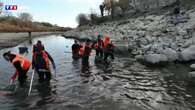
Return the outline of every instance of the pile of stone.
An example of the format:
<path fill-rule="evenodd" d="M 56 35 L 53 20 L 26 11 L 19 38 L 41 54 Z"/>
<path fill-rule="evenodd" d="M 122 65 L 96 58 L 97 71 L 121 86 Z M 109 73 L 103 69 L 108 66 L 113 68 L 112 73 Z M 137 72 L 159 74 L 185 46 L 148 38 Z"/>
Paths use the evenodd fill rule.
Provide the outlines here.
<path fill-rule="evenodd" d="M 194 33 L 195 27 L 195 10 L 190 10 L 186 12 L 185 17 L 186 22 L 183 22 L 176 25 L 169 23 L 169 18 L 171 17 L 166 14 L 164 15 L 151 15 L 143 17 L 143 16 L 136 18 L 131 18 L 131 19 L 112 22 L 102 24 L 89 27 L 86 27 L 86 29 L 78 29 L 66 32 L 63 36 L 75 36 L 79 38 L 85 38 L 96 39 L 97 35 L 95 33 L 99 32 L 100 33 L 109 35 L 111 39 L 117 46 L 117 50 L 120 54 L 123 50 L 124 53 L 130 52 L 131 56 L 132 56 L 139 60 L 153 64 L 157 64 L 162 62 L 185 61 L 189 61 L 195 59 L 195 31 Z"/>

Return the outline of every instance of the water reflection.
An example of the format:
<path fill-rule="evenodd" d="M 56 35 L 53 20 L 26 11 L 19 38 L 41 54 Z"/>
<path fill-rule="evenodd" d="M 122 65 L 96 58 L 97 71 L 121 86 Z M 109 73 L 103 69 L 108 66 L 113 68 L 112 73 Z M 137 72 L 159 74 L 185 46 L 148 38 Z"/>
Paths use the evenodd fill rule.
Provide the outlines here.
<path fill-rule="evenodd" d="M 48 82 L 44 82 L 44 83 L 37 85 L 36 89 L 38 90 L 39 95 L 41 99 L 41 101 L 40 99 L 37 103 L 37 106 L 41 106 L 47 104 L 47 103 L 51 103 L 52 99 L 53 101 L 52 96 L 52 88 L 50 83 Z"/>
<path fill-rule="evenodd" d="M 109 64 L 100 63 L 95 61 L 95 57 L 91 56 L 87 65 L 82 65 L 82 59 L 73 60 L 70 51 L 73 40 L 64 38 L 59 36 L 49 36 L 47 37 L 38 38 L 31 40 L 35 44 L 37 40 L 41 40 L 45 46 L 46 50 L 49 52 L 56 62 L 57 72 L 57 81 L 51 80 L 51 84 L 39 84 L 35 76 L 35 80 L 33 83 L 33 88 L 31 96 L 27 97 L 26 90 L 17 91 L 19 95 L 9 96 L 0 95 L 0 108 L 3 110 L 16 109 L 20 110 L 25 109 L 44 109 L 59 110 L 63 109 L 72 110 L 177 110 L 193 110 L 195 105 L 195 88 L 187 86 L 187 81 L 185 80 L 188 70 L 185 66 L 181 65 L 176 68 L 175 65 L 167 65 L 167 67 L 161 68 L 149 68 L 134 61 L 130 58 L 120 57 L 115 59 L 115 61 Z M 7 79 L 8 79 L 14 70 L 10 64 L 6 63 L 1 56 L 0 57 L 0 86 L 5 87 L 8 83 Z M 18 47 L 22 46 L 29 41 L 14 48 L 1 50 L 0 55 L 4 52 L 8 50 L 18 53 Z M 26 53 L 25 56 L 30 59 L 32 58 L 31 53 Z M 33 51 L 31 45 L 24 45 L 29 48 L 29 52 Z M 30 70 L 28 75 L 30 76 L 33 70 Z"/>

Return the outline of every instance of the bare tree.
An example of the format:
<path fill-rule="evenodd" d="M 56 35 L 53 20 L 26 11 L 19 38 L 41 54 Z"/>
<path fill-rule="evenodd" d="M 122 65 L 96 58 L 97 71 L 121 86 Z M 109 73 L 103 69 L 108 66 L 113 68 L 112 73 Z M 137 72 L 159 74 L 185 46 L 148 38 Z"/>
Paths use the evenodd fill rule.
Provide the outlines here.
<path fill-rule="evenodd" d="M 129 7 L 129 2 L 131 1 L 127 0 L 119 0 L 118 5 L 122 10 L 123 12 L 123 14 L 127 11 Z"/>
<path fill-rule="evenodd" d="M 31 22 L 33 18 L 29 13 L 20 13 L 18 17 L 21 21 L 26 22 Z"/>
<path fill-rule="evenodd" d="M 33 26 L 32 19 L 33 19 L 32 16 L 28 13 L 20 13 L 18 17 L 19 21 L 18 20 L 20 27 L 32 27 Z"/>

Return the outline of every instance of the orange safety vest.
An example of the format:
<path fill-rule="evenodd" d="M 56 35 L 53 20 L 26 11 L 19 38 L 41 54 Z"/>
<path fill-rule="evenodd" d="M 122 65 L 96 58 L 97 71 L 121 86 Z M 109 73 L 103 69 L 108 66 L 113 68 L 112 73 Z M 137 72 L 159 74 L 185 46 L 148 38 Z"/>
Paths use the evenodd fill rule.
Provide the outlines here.
<path fill-rule="evenodd" d="M 84 54 L 88 54 L 89 53 L 85 51 L 85 47 L 87 47 L 91 48 L 91 46 L 90 45 L 86 45 L 86 44 L 81 47 L 83 48 L 80 48 L 80 55 L 83 56 Z M 89 54 L 90 56 L 91 51 Z"/>
<path fill-rule="evenodd" d="M 82 56 L 83 56 L 84 52 L 84 50 L 85 46 L 83 44 L 79 51 L 79 55 Z"/>
<path fill-rule="evenodd" d="M 110 43 L 110 39 L 107 35 L 104 40 L 104 48 L 108 47 L 106 46 Z"/>
<path fill-rule="evenodd" d="M 27 59 L 20 55 L 15 55 L 17 56 L 13 59 L 12 64 L 14 64 L 14 63 L 19 61 L 21 65 L 22 69 L 27 70 L 30 68 L 31 64 L 31 62 Z"/>
<path fill-rule="evenodd" d="M 41 53 L 44 60 L 46 64 L 45 65 L 46 68 L 44 69 L 49 69 L 49 59 L 47 53 L 43 50 L 42 49 Z M 34 52 L 33 55 L 34 59 L 36 59 L 37 55 L 39 52 Z M 36 61 L 35 60 L 35 62 L 36 62 Z"/>

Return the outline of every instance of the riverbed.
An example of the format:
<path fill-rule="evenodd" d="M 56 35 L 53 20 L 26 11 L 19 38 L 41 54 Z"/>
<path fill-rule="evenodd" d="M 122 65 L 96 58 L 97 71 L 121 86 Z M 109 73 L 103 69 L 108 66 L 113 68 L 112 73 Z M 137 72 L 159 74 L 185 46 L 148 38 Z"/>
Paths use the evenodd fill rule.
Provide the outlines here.
<path fill-rule="evenodd" d="M 107 65 L 94 62 L 95 57 L 93 53 L 90 59 L 90 67 L 86 70 L 82 71 L 84 67 L 81 64 L 81 60 L 72 60 L 71 49 L 71 45 L 75 42 L 71 39 L 67 39 L 61 36 L 52 35 L 32 39 L 35 44 L 37 40 L 41 40 L 45 46 L 46 49 L 54 59 L 57 67 L 57 76 L 54 80 L 52 79 L 50 84 L 39 84 L 37 80 L 37 74 L 33 83 L 32 92 L 30 96 L 27 96 L 28 88 L 19 88 L 14 91 L 14 93 L 1 89 L 0 94 L 0 108 L 3 110 L 49 110 L 195 110 L 195 88 L 189 84 L 188 78 L 189 66 L 188 64 L 172 64 L 162 67 L 148 67 L 139 63 L 127 56 L 116 56 L 115 61 Z M 31 52 L 32 50 L 32 45 L 27 42 L 22 43 L 15 47 L 0 50 L 0 88 L 6 88 L 9 84 L 9 78 L 15 71 L 12 65 L 4 60 L 2 57 L 3 53 L 9 50 L 18 54 L 18 47 L 25 46 L 29 47 L 29 53 L 23 55 L 30 59 L 32 58 Z M 28 83 L 32 73 L 31 69 L 28 74 Z M 52 71 L 54 76 L 53 69 Z"/>

